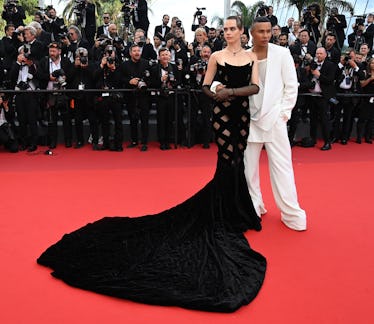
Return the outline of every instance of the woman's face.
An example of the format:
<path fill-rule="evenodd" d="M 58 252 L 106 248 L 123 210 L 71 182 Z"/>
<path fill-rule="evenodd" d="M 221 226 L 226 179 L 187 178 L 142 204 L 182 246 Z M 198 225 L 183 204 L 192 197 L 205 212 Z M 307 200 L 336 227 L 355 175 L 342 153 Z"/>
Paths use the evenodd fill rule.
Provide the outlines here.
<path fill-rule="evenodd" d="M 227 19 L 224 25 L 224 37 L 227 43 L 234 42 L 241 39 L 240 38 L 240 37 L 243 31 L 243 30 L 238 28 L 237 23 L 235 19 Z"/>
<path fill-rule="evenodd" d="M 196 40 L 198 43 L 203 43 L 205 40 L 205 36 L 202 32 L 198 32 L 195 34 Z"/>

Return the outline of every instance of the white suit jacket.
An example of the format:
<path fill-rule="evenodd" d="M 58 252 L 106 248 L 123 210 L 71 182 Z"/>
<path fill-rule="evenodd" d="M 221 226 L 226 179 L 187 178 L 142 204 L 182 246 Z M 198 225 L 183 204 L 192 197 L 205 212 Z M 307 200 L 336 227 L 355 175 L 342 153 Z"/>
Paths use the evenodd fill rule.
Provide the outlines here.
<path fill-rule="evenodd" d="M 281 119 L 284 123 L 290 118 L 292 110 L 296 103 L 298 91 L 298 84 L 295 66 L 289 50 L 280 46 L 269 43 L 268 48 L 265 84 L 260 84 L 260 94 L 249 96 L 251 119 L 248 142 L 263 142 L 272 141 L 276 134 L 273 134 L 273 129 L 276 123 Z"/>

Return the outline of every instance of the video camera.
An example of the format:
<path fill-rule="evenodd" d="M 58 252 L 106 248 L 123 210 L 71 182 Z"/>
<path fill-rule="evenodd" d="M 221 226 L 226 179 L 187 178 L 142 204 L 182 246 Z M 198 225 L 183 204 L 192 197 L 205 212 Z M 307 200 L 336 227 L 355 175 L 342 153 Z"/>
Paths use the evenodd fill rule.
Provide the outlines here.
<path fill-rule="evenodd" d="M 77 19 L 77 24 L 80 25 L 83 21 L 83 9 L 85 9 L 86 5 L 86 0 L 75 0 L 75 4 L 73 9 L 73 13 L 76 15 Z"/>
<path fill-rule="evenodd" d="M 51 5 L 49 5 L 45 8 L 37 6 L 33 8 L 38 9 L 38 12 L 42 18 L 43 21 L 44 14 L 45 15 L 50 18 L 52 17 L 49 16 L 49 12 L 52 8 L 53 10 L 53 6 Z"/>
<path fill-rule="evenodd" d="M 355 30 L 357 30 L 358 25 L 365 24 L 365 22 L 367 15 L 365 14 L 361 15 L 354 15 L 353 17 L 357 18 L 355 20 Z"/>
<path fill-rule="evenodd" d="M 4 10 L 8 13 L 14 13 L 15 10 L 18 4 L 18 0 L 8 0 L 4 5 Z"/>
<path fill-rule="evenodd" d="M 261 5 L 257 12 L 256 16 L 259 17 L 263 17 L 268 15 L 269 10 L 269 6 L 263 5 Z"/>
<path fill-rule="evenodd" d="M 135 4 L 133 2 L 132 0 L 120 0 L 120 1 L 123 5 L 121 9 L 121 13 L 122 11 L 124 15 L 124 23 L 125 27 L 129 27 L 131 18 L 131 14 L 132 8 L 129 7 Z"/>
<path fill-rule="evenodd" d="M 198 18 L 199 20 L 203 14 L 203 13 L 202 11 L 207 9 L 205 7 L 201 7 L 201 8 L 196 7 L 197 10 L 194 14 L 194 16 Z"/>

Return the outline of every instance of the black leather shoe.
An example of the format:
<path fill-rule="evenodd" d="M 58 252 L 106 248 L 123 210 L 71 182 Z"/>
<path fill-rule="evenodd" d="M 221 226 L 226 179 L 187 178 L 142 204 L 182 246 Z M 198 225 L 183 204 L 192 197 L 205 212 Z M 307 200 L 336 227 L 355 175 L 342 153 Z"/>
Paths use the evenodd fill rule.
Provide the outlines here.
<path fill-rule="evenodd" d="M 30 145 L 28 149 L 27 148 L 27 152 L 33 152 L 37 150 L 37 146 L 35 145 Z"/>
<path fill-rule="evenodd" d="M 123 147 L 121 146 L 116 146 L 111 148 L 110 147 L 110 151 L 121 152 L 123 151 Z"/>
<path fill-rule="evenodd" d="M 68 148 L 72 147 L 72 144 L 71 140 L 66 140 L 65 143 L 65 147 Z"/>
<path fill-rule="evenodd" d="M 338 141 L 337 140 L 335 137 L 332 137 L 330 141 L 330 143 L 334 143 Z"/>
<path fill-rule="evenodd" d="M 331 144 L 329 143 L 325 143 L 321 148 L 322 151 L 331 150 Z"/>
<path fill-rule="evenodd" d="M 209 149 L 210 147 L 211 146 L 207 143 L 204 143 L 202 146 L 203 149 Z"/>
<path fill-rule="evenodd" d="M 342 139 L 341 142 L 342 145 L 347 145 L 347 143 L 348 143 L 346 139 Z"/>
<path fill-rule="evenodd" d="M 143 144 L 140 149 L 140 151 L 144 152 L 148 150 L 148 148 L 146 144 Z"/>
<path fill-rule="evenodd" d="M 75 147 L 73 148 L 78 149 L 84 146 L 83 142 L 78 141 L 75 146 Z"/>
<path fill-rule="evenodd" d="M 356 141 L 357 144 L 361 144 L 362 142 L 361 138 L 357 138 Z"/>
<path fill-rule="evenodd" d="M 99 151 L 100 149 L 101 148 L 97 145 L 99 144 L 92 144 L 92 149 L 95 151 Z"/>
<path fill-rule="evenodd" d="M 371 139 L 365 139 L 365 142 L 369 144 L 372 144 L 373 143 Z"/>
<path fill-rule="evenodd" d="M 137 147 L 138 143 L 137 145 L 137 142 L 132 142 L 126 147 L 129 148 L 133 148 Z"/>

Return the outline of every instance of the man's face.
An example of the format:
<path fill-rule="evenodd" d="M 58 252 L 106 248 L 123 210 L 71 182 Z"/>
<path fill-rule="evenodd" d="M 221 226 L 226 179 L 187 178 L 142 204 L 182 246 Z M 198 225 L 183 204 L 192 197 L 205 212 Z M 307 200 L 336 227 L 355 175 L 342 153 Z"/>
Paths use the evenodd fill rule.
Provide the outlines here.
<path fill-rule="evenodd" d="M 169 22 L 170 17 L 168 15 L 164 15 L 162 22 L 163 22 L 163 25 L 167 25 Z"/>
<path fill-rule="evenodd" d="M 48 12 L 48 16 L 53 19 L 56 17 L 56 13 L 55 9 L 50 9 Z"/>
<path fill-rule="evenodd" d="M 144 37 L 144 33 L 142 32 L 136 32 L 134 36 L 134 40 L 137 44 L 138 43 L 142 40 L 141 39 L 145 38 Z"/>
<path fill-rule="evenodd" d="M 308 32 L 304 31 L 305 32 L 301 32 L 299 35 L 299 38 L 301 42 L 301 43 L 305 44 L 308 43 L 309 39 L 310 39 L 309 34 Z"/>
<path fill-rule="evenodd" d="M 170 60 L 170 52 L 167 50 L 163 51 L 159 54 L 159 60 L 162 65 L 167 65 Z"/>
<path fill-rule="evenodd" d="M 364 45 L 361 45 L 360 49 L 360 53 L 363 55 L 367 55 L 369 53 L 369 49 L 367 45 L 366 44 L 362 44 Z"/>
<path fill-rule="evenodd" d="M 288 26 L 291 27 L 292 27 L 294 22 L 294 18 L 289 18 L 288 21 Z"/>
<path fill-rule="evenodd" d="M 270 22 L 260 22 L 262 23 L 257 23 L 252 27 L 251 31 L 253 44 L 256 46 L 261 46 L 259 47 L 267 46 L 272 35 L 272 31 L 271 24 Z"/>
<path fill-rule="evenodd" d="M 117 35 L 117 26 L 114 24 L 110 24 L 108 27 L 108 31 L 110 35 L 111 36 L 113 37 Z"/>
<path fill-rule="evenodd" d="M 214 39 L 216 36 L 216 31 L 214 30 L 209 30 L 208 35 L 209 39 Z"/>
<path fill-rule="evenodd" d="M 59 59 L 61 54 L 61 50 L 57 48 L 50 47 L 49 50 L 49 56 L 54 62 L 58 60 Z"/>
<path fill-rule="evenodd" d="M 136 46 L 131 49 L 130 54 L 131 59 L 135 62 L 139 61 L 141 57 L 141 52 L 140 47 Z"/>
<path fill-rule="evenodd" d="M 6 32 L 7 37 L 8 36 L 12 36 L 13 32 L 15 31 L 15 27 L 14 26 L 10 26 L 10 28 L 9 26 Z"/>
<path fill-rule="evenodd" d="M 367 23 L 369 24 L 373 23 L 374 19 L 374 15 L 368 15 L 367 18 Z"/>
<path fill-rule="evenodd" d="M 183 37 L 183 33 L 181 28 L 177 27 L 175 29 L 175 34 L 177 38 L 179 38 Z"/>
<path fill-rule="evenodd" d="M 68 34 L 70 40 L 72 41 L 76 41 L 78 40 L 78 36 L 77 32 L 73 29 L 69 29 Z"/>
<path fill-rule="evenodd" d="M 268 15 L 272 15 L 273 13 L 273 7 L 271 6 L 269 6 Z"/>
<path fill-rule="evenodd" d="M 246 34 L 242 34 L 240 38 L 241 40 L 241 44 L 244 45 L 248 44 L 249 39 L 248 38 Z"/>
<path fill-rule="evenodd" d="M 207 22 L 207 17 L 203 15 L 202 15 L 199 20 L 199 24 L 204 26 Z"/>
<path fill-rule="evenodd" d="M 288 45 L 288 39 L 286 35 L 281 35 L 279 38 L 279 44 L 280 46 L 284 46 Z"/>
<path fill-rule="evenodd" d="M 35 21 L 40 23 L 41 21 L 41 17 L 39 13 L 36 13 L 34 16 L 34 21 Z"/>
<path fill-rule="evenodd" d="M 318 48 L 316 51 L 316 57 L 318 62 L 323 62 L 326 58 L 327 57 L 326 50 L 323 48 Z"/>
<path fill-rule="evenodd" d="M 208 46 L 204 46 L 200 53 L 201 58 L 207 61 L 207 59 L 208 61 L 211 55 L 211 50 Z"/>
<path fill-rule="evenodd" d="M 24 32 L 24 38 L 26 42 L 31 42 L 36 38 L 35 35 L 32 34 L 31 31 L 26 29 Z"/>
<path fill-rule="evenodd" d="M 329 48 L 333 47 L 336 41 L 335 37 L 331 36 L 327 36 L 325 42 L 327 48 Z"/>
<path fill-rule="evenodd" d="M 272 27 L 272 32 L 273 36 L 278 37 L 280 35 L 281 31 L 280 27 L 276 25 L 277 26 Z"/>

